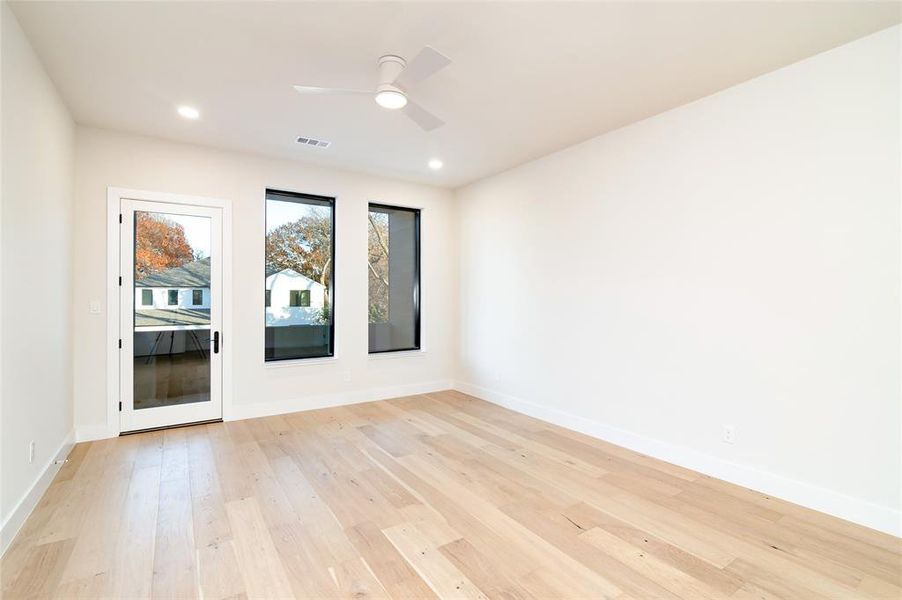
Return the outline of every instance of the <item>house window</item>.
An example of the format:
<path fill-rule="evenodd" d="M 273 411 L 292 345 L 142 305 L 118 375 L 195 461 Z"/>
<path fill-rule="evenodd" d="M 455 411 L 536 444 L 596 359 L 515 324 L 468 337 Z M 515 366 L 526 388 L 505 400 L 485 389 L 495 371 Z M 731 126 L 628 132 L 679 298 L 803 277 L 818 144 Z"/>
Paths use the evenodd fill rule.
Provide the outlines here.
<path fill-rule="evenodd" d="M 289 305 L 292 307 L 310 307 L 310 290 L 290 290 Z"/>
<path fill-rule="evenodd" d="M 141 301 L 143 306 L 153 306 L 153 291 L 149 289 L 143 289 L 141 293 Z"/>
<path fill-rule="evenodd" d="M 193 289 L 192 292 L 192 305 L 199 306 L 203 304 L 203 290 L 199 289 Z"/>
<path fill-rule="evenodd" d="M 334 259 L 335 247 L 334 198 L 287 192 L 267 190 L 265 198 L 266 229 L 265 270 L 266 308 L 264 312 L 265 326 L 265 360 L 269 361 L 330 356 L 334 355 Z M 306 311 L 288 310 L 293 307 L 308 307 Z"/>
<path fill-rule="evenodd" d="M 374 353 L 420 349 L 420 211 L 415 209 L 369 204 L 368 267 L 369 279 L 368 284 L 369 352 Z"/>
<path fill-rule="evenodd" d="M 178 297 L 179 293 L 178 290 L 168 290 L 167 299 L 167 305 L 172 306 L 178 305 Z"/>

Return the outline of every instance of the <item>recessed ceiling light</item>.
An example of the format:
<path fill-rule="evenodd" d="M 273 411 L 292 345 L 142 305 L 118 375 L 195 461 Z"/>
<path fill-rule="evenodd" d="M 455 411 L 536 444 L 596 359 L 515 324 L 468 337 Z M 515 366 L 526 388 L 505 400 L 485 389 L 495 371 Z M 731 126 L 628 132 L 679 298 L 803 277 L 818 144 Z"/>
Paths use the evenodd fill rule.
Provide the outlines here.
<path fill-rule="evenodd" d="M 407 104 L 407 97 L 401 92 L 396 90 L 389 89 L 378 92 L 375 96 L 375 101 L 384 108 L 394 110 L 402 108 Z"/>
<path fill-rule="evenodd" d="M 190 106 L 181 106 L 177 108 L 179 115 L 187 119 L 193 120 L 198 119 L 200 115 L 199 111 L 195 108 Z"/>
<path fill-rule="evenodd" d="M 438 170 L 442 168 L 443 167 L 443 163 L 440 159 L 434 158 L 429 161 L 428 164 L 429 167 L 434 170 Z"/>

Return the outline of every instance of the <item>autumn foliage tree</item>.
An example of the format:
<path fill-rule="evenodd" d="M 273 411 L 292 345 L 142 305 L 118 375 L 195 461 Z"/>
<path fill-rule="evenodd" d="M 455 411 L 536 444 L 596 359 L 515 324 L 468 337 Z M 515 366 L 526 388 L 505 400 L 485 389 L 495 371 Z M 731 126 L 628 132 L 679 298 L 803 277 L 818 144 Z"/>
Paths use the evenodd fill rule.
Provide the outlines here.
<path fill-rule="evenodd" d="M 290 269 L 313 280 L 318 282 L 327 288 L 331 288 L 332 268 L 332 235 L 331 218 L 327 215 L 314 214 L 306 216 L 294 221 L 280 225 L 266 235 L 266 263 L 267 273 Z"/>
<path fill-rule="evenodd" d="M 135 280 L 140 280 L 150 275 L 170 268 L 179 267 L 195 259 L 194 251 L 187 240 L 183 226 L 161 215 L 143 212 L 137 212 L 135 230 Z"/>

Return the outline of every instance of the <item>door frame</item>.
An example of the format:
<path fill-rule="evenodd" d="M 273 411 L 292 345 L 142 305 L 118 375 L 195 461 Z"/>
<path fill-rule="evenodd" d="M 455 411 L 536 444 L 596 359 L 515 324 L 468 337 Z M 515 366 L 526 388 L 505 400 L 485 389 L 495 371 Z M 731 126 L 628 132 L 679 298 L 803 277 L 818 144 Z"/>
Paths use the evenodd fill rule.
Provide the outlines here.
<path fill-rule="evenodd" d="M 121 199 L 140 200 L 160 203 L 218 208 L 222 210 L 222 328 L 223 334 L 222 357 L 222 420 L 230 420 L 232 412 L 232 355 L 231 348 L 234 341 L 232 321 L 232 204 L 230 200 L 180 194 L 112 187 L 107 187 L 107 237 L 106 244 L 107 264 L 106 268 L 107 290 L 107 355 L 106 359 L 107 381 L 107 412 L 106 435 L 101 437 L 115 437 L 121 434 L 119 412 L 120 390 L 120 350 L 119 346 L 121 315 L 119 278 L 120 274 L 120 213 Z"/>
<path fill-rule="evenodd" d="M 213 338 L 222 332 L 222 238 L 222 209 L 217 207 L 151 202 L 143 200 L 120 199 L 120 207 L 123 220 L 120 230 L 120 265 L 121 269 L 120 304 L 120 429 L 122 433 L 161 428 L 222 419 L 222 366 L 225 353 L 225 342 L 213 344 Z M 208 284 L 210 295 L 210 307 L 209 320 L 202 335 L 209 337 L 207 359 L 209 389 L 207 401 L 176 403 L 139 409 L 134 406 L 139 357 L 135 355 L 138 328 L 136 323 L 138 311 L 137 292 L 135 277 L 137 218 L 141 213 L 171 216 L 178 214 L 206 219 L 211 243 L 210 280 Z M 202 344 L 195 334 L 196 349 L 200 349 Z M 156 332 L 157 340 L 163 339 L 164 332 Z M 185 331 L 184 343 L 188 349 L 188 335 Z M 175 335 L 173 330 L 170 343 L 174 343 Z M 157 348 L 156 342 L 151 352 L 151 357 Z"/>

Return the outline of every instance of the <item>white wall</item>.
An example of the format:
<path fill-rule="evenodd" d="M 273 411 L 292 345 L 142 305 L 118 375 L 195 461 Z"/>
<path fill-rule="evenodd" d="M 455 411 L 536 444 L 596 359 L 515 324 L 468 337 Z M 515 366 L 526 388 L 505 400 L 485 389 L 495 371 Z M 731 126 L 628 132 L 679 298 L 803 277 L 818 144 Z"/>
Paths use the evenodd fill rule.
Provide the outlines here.
<path fill-rule="evenodd" d="M 224 332 L 224 342 L 233 354 L 233 417 L 292 411 L 329 404 L 400 395 L 417 390 L 450 386 L 453 375 L 455 335 L 454 312 L 456 272 L 453 261 L 455 243 L 452 193 L 446 190 L 305 165 L 301 163 L 230 152 L 78 126 L 76 140 L 76 188 L 74 305 L 75 419 L 80 437 L 106 434 L 105 315 L 88 314 L 88 302 L 106 298 L 106 186 L 112 186 L 231 199 L 233 203 L 233 332 Z M 264 192 L 267 187 L 336 197 L 336 358 L 273 366 L 264 365 Z M 381 360 L 367 358 L 367 205 L 368 201 L 423 207 L 424 353 Z M 202 121 L 184 126 L 204 126 Z"/>
<path fill-rule="evenodd" d="M 60 98 L 6 3 L 0 3 L 0 20 L 2 24 L 2 180 L 2 228 L 0 232 L 2 263 L 2 365 L 0 384 L 2 459 L 0 466 L 0 519 L 3 523 L 0 550 L 5 547 L 49 479 L 41 477 L 70 437 L 73 421 L 71 386 L 71 264 L 73 209 L 72 205 L 74 125 Z M 28 444 L 35 441 L 35 458 L 28 462 Z"/>
<path fill-rule="evenodd" d="M 900 27 L 895 27 L 458 190 L 461 332 L 458 377 L 462 389 L 698 469 L 882 529 L 900 533 L 900 256 Z M 734 446 L 720 441 L 724 424 L 737 428 Z"/>

